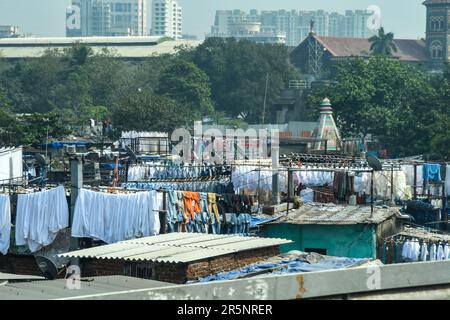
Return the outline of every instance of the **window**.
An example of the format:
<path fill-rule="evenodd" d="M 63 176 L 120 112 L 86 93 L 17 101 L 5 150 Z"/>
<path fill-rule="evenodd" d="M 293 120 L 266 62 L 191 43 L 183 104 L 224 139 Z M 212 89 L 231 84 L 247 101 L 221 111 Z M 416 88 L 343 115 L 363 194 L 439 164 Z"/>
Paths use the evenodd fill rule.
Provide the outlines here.
<path fill-rule="evenodd" d="M 444 30 L 444 17 L 431 17 L 430 20 L 430 27 L 431 31 L 440 31 Z"/>
<path fill-rule="evenodd" d="M 431 45 L 431 55 L 432 59 L 439 59 L 443 58 L 443 49 L 442 45 L 440 41 L 433 41 Z"/>

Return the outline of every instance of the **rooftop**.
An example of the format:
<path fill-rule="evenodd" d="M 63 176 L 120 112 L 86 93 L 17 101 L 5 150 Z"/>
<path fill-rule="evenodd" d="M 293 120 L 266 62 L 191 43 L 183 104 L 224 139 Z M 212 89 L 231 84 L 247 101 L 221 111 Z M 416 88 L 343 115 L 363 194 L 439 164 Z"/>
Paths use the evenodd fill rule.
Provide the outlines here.
<path fill-rule="evenodd" d="M 441 241 L 450 242 L 450 234 L 442 234 L 437 232 L 433 232 L 426 230 L 422 228 L 418 228 L 406 226 L 405 227 L 398 235 L 426 240 L 431 241 Z"/>
<path fill-rule="evenodd" d="M 325 225 L 343 225 L 366 224 L 378 224 L 386 220 L 395 215 L 400 210 L 395 207 L 386 208 L 374 207 L 373 215 L 371 215 L 371 210 L 370 206 L 346 206 L 331 204 L 325 204 L 313 203 L 311 204 L 306 204 L 301 207 L 300 208 L 290 212 L 288 216 L 279 220 L 274 223 L 284 223 L 310 225 L 310 224 Z"/>
<path fill-rule="evenodd" d="M 154 288 L 172 286 L 172 284 L 157 281 L 134 278 L 122 276 L 107 276 L 105 277 L 96 277 L 87 279 L 81 279 L 80 288 L 75 290 L 71 290 L 67 288 L 67 279 L 62 279 L 47 281 L 39 281 L 23 283 L 6 284 L 0 287 L 0 300 L 42 300 L 57 299 L 80 298 L 87 296 L 108 294 L 118 292 L 125 292 L 131 290 L 147 289 Z"/>
<path fill-rule="evenodd" d="M 327 49 L 334 58 L 338 58 L 358 56 L 369 56 L 371 51 L 370 49 L 371 45 L 367 38 L 325 37 L 316 35 L 312 35 L 323 47 Z M 414 62 L 427 61 L 428 58 L 425 41 L 421 39 L 395 39 L 394 42 L 397 48 L 397 52 L 393 52 L 393 56 L 403 61 L 412 61 Z"/>
<path fill-rule="evenodd" d="M 144 261 L 168 263 L 187 263 L 249 250 L 270 247 L 292 243 L 290 240 L 252 237 L 245 237 L 230 235 L 222 235 L 186 233 L 173 233 L 119 242 L 114 244 L 97 247 L 61 254 L 60 257 L 81 258 L 89 258 L 119 260 L 132 261 Z"/>
<path fill-rule="evenodd" d="M 36 58 L 41 56 L 49 49 L 56 49 L 61 50 L 77 44 L 81 44 L 92 47 L 95 52 L 99 52 L 105 48 L 109 49 L 113 53 L 122 58 L 137 59 L 144 58 L 156 55 L 171 54 L 176 53 L 179 47 L 187 46 L 188 47 L 196 47 L 204 41 L 198 40 L 170 40 L 159 43 L 160 37 L 87 37 L 73 38 L 69 37 L 67 38 L 10 38 L 0 39 L 0 56 L 9 59 L 13 59 Z"/>

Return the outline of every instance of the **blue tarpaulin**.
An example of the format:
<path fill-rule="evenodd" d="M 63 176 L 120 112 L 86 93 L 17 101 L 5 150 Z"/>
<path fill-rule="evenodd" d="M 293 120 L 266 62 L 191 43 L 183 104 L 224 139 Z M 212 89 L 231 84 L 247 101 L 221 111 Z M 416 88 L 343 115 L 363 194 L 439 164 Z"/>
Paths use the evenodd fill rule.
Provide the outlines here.
<path fill-rule="evenodd" d="M 89 145 L 87 144 L 89 143 L 82 141 L 63 142 L 61 141 L 55 141 L 48 144 L 47 145 L 49 148 L 60 149 L 67 145 L 80 146 L 80 147 Z"/>
<path fill-rule="evenodd" d="M 113 170 L 117 167 L 115 166 L 117 165 L 108 163 L 104 163 L 100 165 L 102 166 L 102 168 L 110 170 Z M 125 167 L 125 166 L 120 164 L 119 164 L 117 168 L 120 169 L 126 168 Z"/>
<path fill-rule="evenodd" d="M 200 282 L 206 282 L 236 279 L 249 274 L 261 272 L 269 270 L 268 274 L 285 274 L 303 272 L 307 272 L 338 269 L 345 268 L 362 264 L 367 262 L 370 260 L 368 259 L 344 258 L 338 257 L 328 257 L 316 263 L 310 263 L 302 258 L 281 260 L 281 261 L 258 264 L 254 264 L 238 270 L 234 270 L 229 272 L 225 272 L 199 279 Z"/>

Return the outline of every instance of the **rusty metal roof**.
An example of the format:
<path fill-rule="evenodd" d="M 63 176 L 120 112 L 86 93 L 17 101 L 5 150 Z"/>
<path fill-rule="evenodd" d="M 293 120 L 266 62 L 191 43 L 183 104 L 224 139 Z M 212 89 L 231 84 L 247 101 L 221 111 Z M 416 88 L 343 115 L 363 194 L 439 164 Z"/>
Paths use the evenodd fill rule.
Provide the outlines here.
<path fill-rule="evenodd" d="M 124 241 L 113 244 L 71 252 L 59 255 L 62 257 L 107 259 L 131 261 L 145 261 L 171 263 L 186 263 L 254 249 L 276 246 L 293 242 L 289 240 L 269 238 L 246 237 L 231 235 L 219 235 L 195 233 L 172 233 L 161 235 Z"/>
<path fill-rule="evenodd" d="M 333 57 L 337 58 L 359 56 L 370 56 L 370 49 L 371 45 L 367 38 L 355 38 L 333 37 L 325 37 L 313 35 L 322 46 L 328 50 Z M 397 52 L 393 52 L 393 56 L 403 61 L 414 61 L 419 62 L 428 60 L 428 56 L 425 41 L 421 39 L 413 40 L 415 39 L 395 39 L 394 42 L 397 48 Z"/>

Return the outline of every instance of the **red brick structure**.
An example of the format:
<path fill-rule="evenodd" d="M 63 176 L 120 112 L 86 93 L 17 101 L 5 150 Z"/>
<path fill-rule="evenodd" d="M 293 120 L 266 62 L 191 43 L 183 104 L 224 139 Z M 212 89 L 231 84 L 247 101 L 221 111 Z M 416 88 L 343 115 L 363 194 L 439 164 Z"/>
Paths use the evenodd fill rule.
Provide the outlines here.
<path fill-rule="evenodd" d="M 109 259 L 83 258 L 80 263 L 81 267 L 82 277 L 108 276 L 111 275 L 123 275 L 178 284 L 182 284 L 203 277 L 210 275 L 233 270 L 273 257 L 279 254 L 279 246 L 270 247 L 244 251 L 239 252 L 202 260 L 185 263 L 140 262 L 133 262 L 117 259 Z"/>

